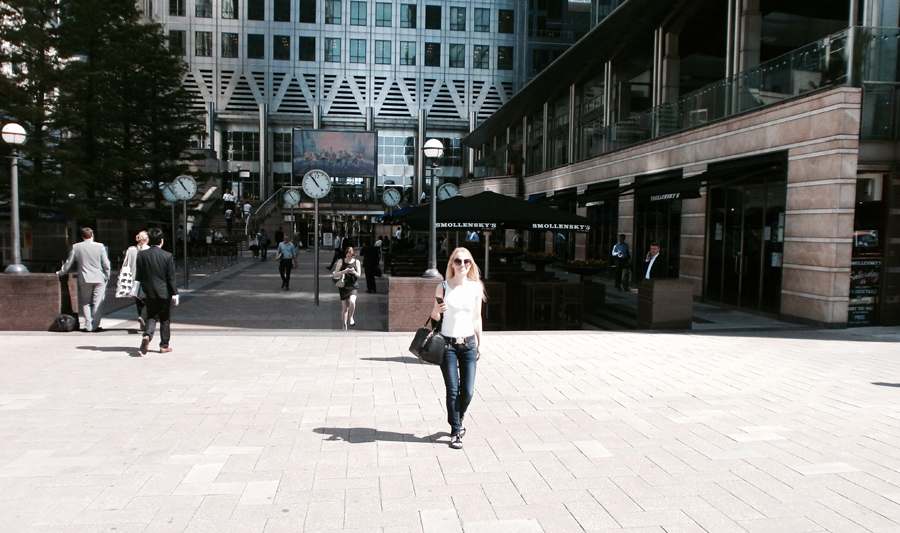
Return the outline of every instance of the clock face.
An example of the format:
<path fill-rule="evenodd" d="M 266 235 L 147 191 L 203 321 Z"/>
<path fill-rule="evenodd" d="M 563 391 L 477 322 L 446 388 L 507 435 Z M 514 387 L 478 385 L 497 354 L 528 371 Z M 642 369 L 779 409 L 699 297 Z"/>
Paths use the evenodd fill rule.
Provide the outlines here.
<path fill-rule="evenodd" d="M 395 189 L 391 188 L 385 190 L 383 194 L 383 202 L 388 206 L 395 206 L 399 204 L 401 197 L 400 192 Z"/>
<path fill-rule="evenodd" d="M 311 197 L 317 199 L 322 198 L 330 192 L 331 186 L 330 176 L 322 170 L 311 170 L 305 174 L 302 182 L 302 186 L 305 193 Z"/>
<path fill-rule="evenodd" d="M 182 175 L 175 178 L 170 186 L 170 187 L 177 198 L 181 200 L 188 200 L 194 197 L 197 192 L 197 186 L 196 181 L 191 177 L 186 175 Z"/>
<path fill-rule="evenodd" d="M 164 184 L 161 186 L 162 194 L 165 200 L 173 203 L 179 201 L 179 199 L 174 193 L 171 188 L 171 184 Z"/>
<path fill-rule="evenodd" d="M 298 204 L 301 199 L 301 195 L 299 191 L 295 189 L 290 189 L 285 192 L 284 197 L 284 201 L 289 205 L 294 206 Z"/>
<path fill-rule="evenodd" d="M 439 200 L 446 200 L 451 198 L 457 195 L 459 191 L 458 187 L 454 184 L 450 183 L 446 183 L 440 187 L 438 191 L 437 196 Z"/>

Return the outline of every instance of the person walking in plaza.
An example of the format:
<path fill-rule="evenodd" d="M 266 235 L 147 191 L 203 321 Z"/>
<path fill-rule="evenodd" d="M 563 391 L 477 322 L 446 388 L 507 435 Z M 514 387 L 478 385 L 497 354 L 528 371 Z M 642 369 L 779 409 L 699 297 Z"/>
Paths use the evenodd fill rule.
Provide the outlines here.
<path fill-rule="evenodd" d="M 296 267 L 297 263 L 299 250 L 296 245 L 292 242 L 289 235 L 282 235 L 282 241 L 278 245 L 276 253 L 276 258 L 279 262 L 279 271 L 282 281 L 281 289 L 289 290 L 290 279 L 292 268 Z"/>
<path fill-rule="evenodd" d="M 78 266 L 78 297 L 79 313 L 82 323 L 82 331 L 89 332 L 98 332 L 103 331 L 100 325 L 102 314 L 102 306 L 111 269 L 106 248 L 102 243 L 95 242 L 93 230 L 87 226 L 80 230 L 83 241 L 74 245 L 66 261 L 57 273 L 59 277 L 65 276 L 76 262 Z"/>
<path fill-rule="evenodd" d="M 617 290 L 623 291 L 628 291 L 627 279 L 623 280 L 624 273 L 628 268 L 630 260 L 630 250 L 629 245 L 625 242 L 626 234 L 619 234 L 617 243 L 612 250 L 612 255 L 615 261 L 616 268 L 615 281 L 615 286 Z"/>
<path fill-rule="evenodd" d="M 282 242 L 284 237 L 284 233 L 281 227 L 279 227 L 274 234 L 274 242 L 276 243 L 276 247 L 279 246 L 281 242 Z"/>
<path fill-rule="evenodd" d="M 376 293 L 376 282 L 375 278 L 381 274 L 379 265 L 380 259 L 380 247 L 370 244 L 366 244 L 361 251 L 361 255 L 363 258 L 362 265 L 365 273 L 367 288 L 366 293 Z"/>
<path fill-rule="evenodd" d="M 173 350 L 169 347 L 170 335 L 170 315 L 171 305 L 179 306 L 179 298 L 175 280 L 175 266 L 172 254 L 162 249 L 163 239 L 163 232 L 157 228 L 152 228 L 148 231 L 149 249 L 137 253 L 135 281 L 141 283 L 141 290 L 145 295 L 144 299 L 147 311 L 147 318 L 142 337 L 142 341 L 139 349 L 141 354 L 146 354 L 149 345 L 155 333 L 157 321 L 160 325 L 160 353 L 167 353 Z"/>
<path fill-rule="evenodd" d="M 663 279 L 668 278 L 666 257 L 661 254 L 661 249 L 658 242 L 654 242 L 650 244 L 650 249 L 645 259 L 645 264 L 644 279 L 648 280 Z"/>
<path fill-rule="evenodd" d="M 126 251 L 124 260 L 119 274 L 120 282 L 126 270 L 133 279 L 136 272 L 136 261 L 138 252 L 149 249 L 148 243 L 149 239 L 147 231 L 141 231 L 135 236 L 136 245 L 129 247 Z M 139 297 L 134 297 L 138 320 L 142 330 L 146 324 L 144 311 L 145 307 L 144 301 Z"/>
<path fill-rule="evenodd" d="M 485 288 L 480 278 L 480 272 L 470 252 L 465 248 L 456 248 L 451 254 L 446 271 L 445 281 L 436 287 L 434 305 L 431 318 L 436 321 L 442 320 L 441 333 L 447 341 L 441 368 L 446 390 L 446 404 L 448 420 L 451 429 L 449 446 L 457 450 L 463 447 L 462 439 L 466 432 L 463 421 L 474 394 L 474 386 L 477 362 L 482 353 L 482 305 L 485 299 Z"/>
<path fill-rule="evenodd" d="M 226 223 L 227 227 L 227 231 L 229 234 L 232 233 L 233 224 L 234 216 L 234 210 L 230 208 L 225 210 L 224 216 Z"/>
<path fill-rule="evenodd" d="M 345 255 L 345 251 L 344 240 L 340 234 L 337 234 L 334 238 L 333 242 L 333 246 L 334 252 L 332 259 L 327 269 L 332 271 L 335 263 Z"/>
<path fill-rule="evenodd" d="M 361 275 L 360 261 L 355 257 L 355 249 L 351 246 L 346 249 L 344 258 L 340 262 L 339 266 L 335 269 L 332 275 L 335 280 L 344 279 L 344 286 L 338 288 L 342 306 L 341 315 L 343 330 L 355 325 L 354 317 L 356 306 L 356 302 L 358 291 L 358 280 Z"/>
<path fill-rule="evenodd" d="M 257 243 L 259 248 L 260 260 L 261 262 L 267 260 L 267 249 L 270 244 L 270 240 L 265 228 L 260 228 L 259 232 L 257 235 Z"/>

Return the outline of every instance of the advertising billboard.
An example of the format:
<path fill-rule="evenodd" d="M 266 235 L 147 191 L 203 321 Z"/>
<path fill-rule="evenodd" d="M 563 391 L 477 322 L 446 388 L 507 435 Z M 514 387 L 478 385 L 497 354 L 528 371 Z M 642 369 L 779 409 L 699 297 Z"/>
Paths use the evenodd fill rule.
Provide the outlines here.
<path fill-rule="evenodd" d="M 292 168 L 294 176 L 302 176 L 310 170 L 317 169 L 324 171 L 333 177 L 376 177 L 377 151 L 377 132 L 306 130 L 295 129 L 293 133 L 292 146 Z"/>

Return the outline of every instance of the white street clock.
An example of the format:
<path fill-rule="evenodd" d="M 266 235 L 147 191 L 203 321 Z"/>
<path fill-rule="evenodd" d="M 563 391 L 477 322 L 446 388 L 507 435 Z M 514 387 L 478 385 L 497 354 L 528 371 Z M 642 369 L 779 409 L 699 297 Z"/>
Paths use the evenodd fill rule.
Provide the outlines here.
<path fill-rule="evenodd" d="M 180 175 L 174 179 L 170 187 L 175 196 L 180 200 L 190 200 L 197 194 L 197 184 L 193 177 L 185 175 Z"/>
<path fill-rule="evenodd" d="M 401 199 L 401 194 L 397 189 L 389 188 L 384 190 L 383 197 L 383 201 L 387 206 L 392 207 L 398 205 Z"/>
<path fill-rule="evenodd" d="M 179 201 L 179 199 L 174 193 L 171 188 L 171 184 L 162 184 L 161 187 L 162 195 L 166 201 L 174 203 Z"/>
<path fill-rule="evenodd" d="M 296 189 L 288 189 L 284 194 L 284 199 L 285 203 L 291 206 L 297 205 L 301 200 L 301 196 L 300 192 Z"/>
<path fill-rule="evenodd" d="M 314 169 L 306 173 L 303 178 L 302 185 L 304 192 L 312 198 L 317 199 L 325 197 L 331 191 L 331 183 L 330 176 L 322 170 Z"/>
<path fill-rule="evenodd" d="M 455 184 L 451 183 L 446 183 L 441 185 L 437 193 L 438 200 L 446 200 L 456 196 L 459 192 L 458 188 Z"/>

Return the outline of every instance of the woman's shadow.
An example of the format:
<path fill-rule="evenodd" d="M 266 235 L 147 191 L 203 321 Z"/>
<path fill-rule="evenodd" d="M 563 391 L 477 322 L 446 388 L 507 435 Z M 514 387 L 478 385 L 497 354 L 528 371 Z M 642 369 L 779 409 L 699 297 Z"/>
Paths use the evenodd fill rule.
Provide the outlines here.
<path fill-rule="evenodd" d="M 448 432 L 437 432 L 423 437 L 419 437 L 413 434 L 387 431 L 380 431 L 373 428 L 335 428 L 321 427 L 313 430 L 320 434 L 329 435 L 327 440 L 332 441 L 342 440 L 351 443 L 369 443 L 378 441 L 391 442 L 408 442 L 431 443 L 437 442 L 440 437 L 449 436 Z"/>

